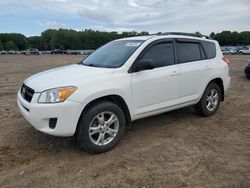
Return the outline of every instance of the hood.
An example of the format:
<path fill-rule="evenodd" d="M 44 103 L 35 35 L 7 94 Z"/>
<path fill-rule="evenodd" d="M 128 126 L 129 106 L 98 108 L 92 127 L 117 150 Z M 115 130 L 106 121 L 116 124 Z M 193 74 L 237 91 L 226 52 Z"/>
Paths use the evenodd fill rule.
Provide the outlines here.
<path fill-rule="evenodd" d="M 38 73 L 32 76 L 31 76 L 24 81 L 24 84 L 31 88 L 35 90 L 35 92 L 41 92 L 48 89 L 53 88 L 67 86 L 75 86 L 77 87 L 83 85 L 97 82 L 101 80 L 106 80 L 105 77 L 108 79 L 110 74 L 110 76 L 111 76 L 114 69 L 106 68 L 102 68 L 86 66 L 82 65 L 74 64 L 75 65 L 70 65 L 53 69 Z"/>

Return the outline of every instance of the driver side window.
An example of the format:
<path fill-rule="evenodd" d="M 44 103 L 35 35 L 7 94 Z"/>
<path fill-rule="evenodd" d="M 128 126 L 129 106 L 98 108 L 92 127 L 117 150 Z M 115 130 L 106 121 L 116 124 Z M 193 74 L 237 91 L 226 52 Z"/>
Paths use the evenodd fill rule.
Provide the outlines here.
<path fill-rule="evenodd" d="M 166 66 L 173 65 L 175 61 L 174 58 L 174 54 L 173 43 L 160 43 L 153 46 L 148 50 L 146 52 L 142 57 L 141 59 L 152 59 L 155 63 L 155 67 L 161 67 Z"/>

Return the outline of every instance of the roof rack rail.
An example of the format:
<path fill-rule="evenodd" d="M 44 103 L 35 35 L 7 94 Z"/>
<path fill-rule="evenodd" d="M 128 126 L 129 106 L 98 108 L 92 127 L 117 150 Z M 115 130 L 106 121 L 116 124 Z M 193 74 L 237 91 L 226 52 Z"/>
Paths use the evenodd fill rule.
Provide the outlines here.
<path fill-rule="evenodd" d="M 163 32 L 165 33 L 160 32 L 159 33 L 155 34 L 159 36 L 164 35 L 181 35 L 186 36 L 197 37 L 202 38 L 211 39 L 211 37 L 204 35 L 203 36 L 200 32 L 192 33 L 178 32 Z"/>

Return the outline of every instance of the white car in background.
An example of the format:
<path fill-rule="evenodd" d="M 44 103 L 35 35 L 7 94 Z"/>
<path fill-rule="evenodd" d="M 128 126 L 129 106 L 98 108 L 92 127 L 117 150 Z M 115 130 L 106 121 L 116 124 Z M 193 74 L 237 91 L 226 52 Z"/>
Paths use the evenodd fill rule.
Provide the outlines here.
<path fill-rule="evenodd" d="M 237 50 L 230 48 L 222 48 L 221 50 L 224 55 L 229 54 L 229 55 L 233 54 L 237 54 Z"/>
<path fill-rule="evenodd" d="M 240 51 L 239 49 L 239 54 L 250 54 L 250 47 L 243 47 Z"/>
<path fill-rule="evenodd" d="M 228 59 L 224 57 L 217 41 L 206 39 L 199 36 L 181 33 L 163 33 L 163 34 L 126 38 L 113 41 L 101 47 L 78 64 L 61 67 L 36 74 L 26 79 L 18 92 L 17 101 L 20 110 L 24 117 L 39 131 L 56 136 L 76 136 L 80 147 L 90 152 L 97 153 L 109 150 L 116 145 L 124 133 L 126 127 L 130 125 L 132 121 L 142 118 L 177 109 L 188 106 L 194 105 L 198 113 L 203 116 L 212 116 L 218 109 L 221 101 L 223 101 L 230 82 Z"/>

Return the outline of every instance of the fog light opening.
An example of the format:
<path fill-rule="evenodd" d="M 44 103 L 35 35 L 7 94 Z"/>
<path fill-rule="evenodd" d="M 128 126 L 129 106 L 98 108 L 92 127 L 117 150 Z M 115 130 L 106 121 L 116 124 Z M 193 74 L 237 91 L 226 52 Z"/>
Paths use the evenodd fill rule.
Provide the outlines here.
<path fill-rule="evenodd" d="M 58 118 L 50 118 L 49 121 L 49 128 L 54 129 L 56 127 L 57 119 Z"/>

